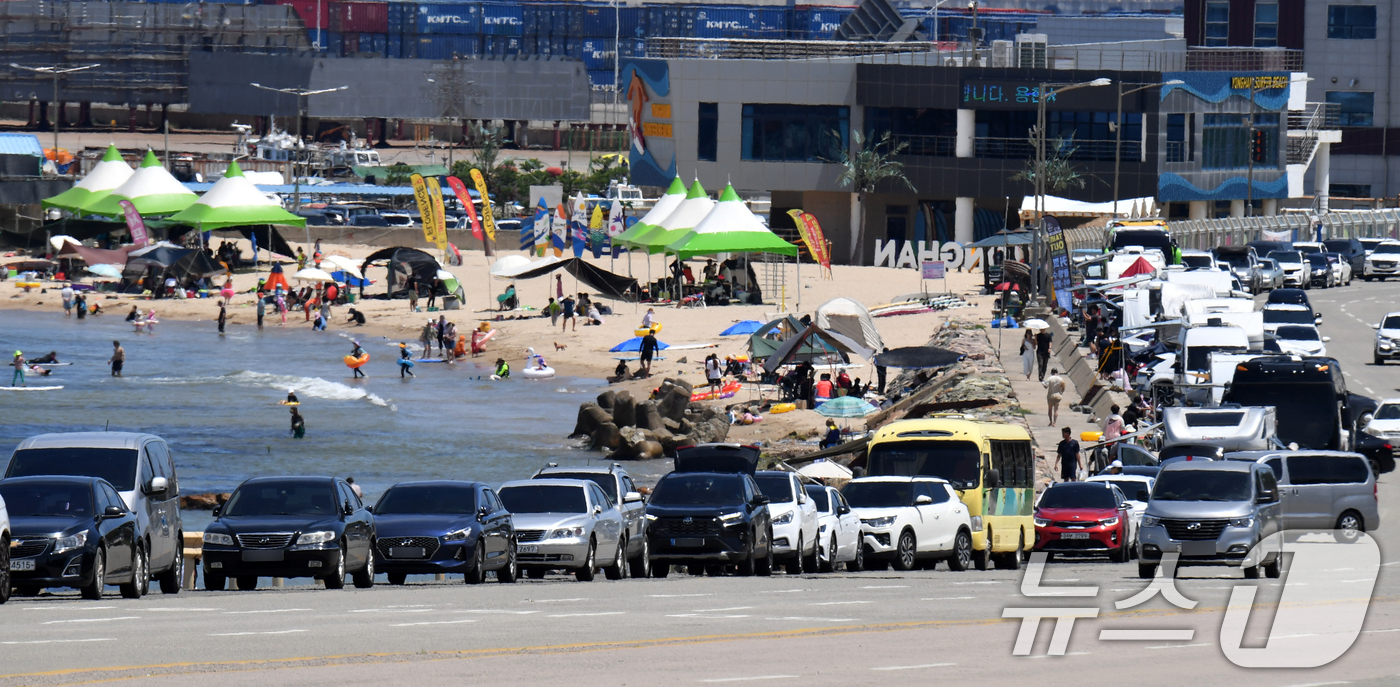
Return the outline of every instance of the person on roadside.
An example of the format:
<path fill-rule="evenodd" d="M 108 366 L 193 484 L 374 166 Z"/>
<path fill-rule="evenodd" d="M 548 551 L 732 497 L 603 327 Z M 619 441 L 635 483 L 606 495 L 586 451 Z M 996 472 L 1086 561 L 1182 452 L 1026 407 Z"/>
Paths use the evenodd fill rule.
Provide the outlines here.
<path fill-rule="evenodd" d="M 877 363 L 875 367 L 877 374 L 877 385 L 878 393 L 882 395 L 885 393 L 886 386 L 887 370 L 886 366 Z M 890 349 L 886 347 L 882 349 L 882 353 L 888 353 Z"/>
<path fill-rule="evenodd" d="M 71 283 L 66 283 L 60 293 L 65 314 L 65 317 L 71 316 L 71 313 L 73 305 L 74 293 Z"/>
<path fill-rule="evenodd" d="M 1104 419 L 1103 434 L 1103 439 L 1108 442 L 1123 436 L 1125 424 L 1123 416 L 1120 413 L 1121 409 L 1116 403 L 1110 407 L 1111 413 Z"/>
<path fill-rule="evenodd" d="M 1023 374 L 1028 381 L 1034 372 L 1034 367 L 1036 347 L 1035 335 L 1032 330 L 1026 329 L 1020 347 L 1020 352 L 1022 363 Z"/>
<path fill-rule="evenodd" d="M 292 407 L 290 410 L 290 430 L 294 439 L 300 439 L 305 437 L 305 426 L 304 417 L 299 413 L 298 408 Z"/>
<path fill-rule="evenodd" d="M 1051 333 L 1047 329 L 1037 332 L 1035 336 L 1036 344 L 1036 353 L 1039 365 L 1038 374 L 1038 379 L 1043 382 L 1045 378 L 1046 370 L 1050 360 L 1053 337 Z"/>
<path fill-rule="evenodd" d="M 655 336 L 654 332 L 649 331 L 643 337 L 640 344 L 639 367 L 639 373 L 643 376 L 650 376 L 653 357 L 658 348 L 659 343 Z"/>
<path fill-rule="evenodd" d="M 122 372 L 126 355 L 124 349 L 116 339 L 112 342 L 114 351 L 112 356 L 108 362 L 111 367 L 111 376 L 116 377 L 122 377 Z"/>
<path fill-rule="evenodd" d="M 1059 406 L 1063 398 L 1063 393 L 1066 387 L 1064 379 L 1059 376 L 1057 369 L 1052 369 L 1049 379 L 1046 380 L 1045 384 L 1047 391 L 1047 397 L 1049 426 L 1055 426 L 1057 423 Z"/>
<path fill-rule="evenodd" d="M 217 319 L 218 332 L 221 334 L 225 334 L 225 329 L 227 318 L 226 308 L 224 304 L 220 302 L 219 307 L 219 313 Z"/>
<path fill-rule="evenodd" d="M 1079 443 L 1071 438 L 1071 431 L 1070 427 L 1063 427 L 1062 432 L 1062 439 L 1057 446 L 1056 452 L 1060 466 L 1061 481 L 1066 482 L 1076 481 L 1079 470 L 1083 469 L 1083 464 L 1081 450 Z"/>

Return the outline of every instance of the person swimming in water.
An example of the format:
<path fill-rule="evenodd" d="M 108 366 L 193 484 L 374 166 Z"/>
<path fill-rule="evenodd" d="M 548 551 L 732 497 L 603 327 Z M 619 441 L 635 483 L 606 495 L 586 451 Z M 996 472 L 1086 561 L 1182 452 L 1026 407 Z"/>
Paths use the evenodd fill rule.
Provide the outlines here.
<path fill-rule="evenodd" d="M 358 341 L 352 341 L 354 347 L 349 357 L 358 358 L 364 355 L 364 351 Z M 353 378 L 361 378 L 366 376 L 361 369 L 361 367 L 355 367 L 353 370 Z"/>
<path fill-rule="evenodd" d="M 507 362 L 503 358 L 499 358 L 496 362 L 495 376 L 504 379 L 510 377 L 510 368 Z"/>
<path fill-rule="evenodd" d="M 406 343 L 400 343 L 400 356 L 399 362 L 401 374 L 401 379 L 404 378 L 405 374 L 409 377 L 413 377 L 417 376 L 410 370 L 413 365 L 412 358 L 412 354 Z"/>
<path fill-rule="evenodd" d="M 296 394 L 294 389 L 289 389 L 287 393 L 287 398 L 285 403 L 288 405 L 299 405 L 299 400 Z"/>

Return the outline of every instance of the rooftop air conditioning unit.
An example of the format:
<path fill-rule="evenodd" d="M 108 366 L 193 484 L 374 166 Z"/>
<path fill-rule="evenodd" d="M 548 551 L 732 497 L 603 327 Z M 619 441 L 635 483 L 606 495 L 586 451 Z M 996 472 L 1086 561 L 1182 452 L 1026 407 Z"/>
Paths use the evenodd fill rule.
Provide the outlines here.
<path fill-rule="evenodd" d="M 1015 45 L 1012 41 L 1004 40 L 994 40 L 991 45 L 991 66 L 995 68 L 1009 68 L 1017 66 Z"/>
<path fill-rule="evenodd" d="M 1017 66 L 1021 68 L 1043 68 L 1047 67 L 1048 38 L 1047 34 L 1018 34 L 1016 40 Z"/>

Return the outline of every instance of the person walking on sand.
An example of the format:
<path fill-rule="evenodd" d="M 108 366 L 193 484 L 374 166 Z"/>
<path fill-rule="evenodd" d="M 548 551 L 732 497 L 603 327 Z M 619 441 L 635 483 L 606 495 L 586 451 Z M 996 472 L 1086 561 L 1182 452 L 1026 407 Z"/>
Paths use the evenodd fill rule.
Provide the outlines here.
<path fill-rule="evenodd" d="M 409 289 L 409 298 L 410 312 L 418 312 L 418 303 L 419 297 L 416 284 L 412 284 Z"/>
<path fill-rule="evenodd" d="M 1026 329 L 1021 344 L 1020 351 L 1022 362 L 1023 374 L 1028 381 L 1034 372 L 1034 368 L 1036 345 L 1035 336 L 1032 330 Z"/>
<path fill-rule="evenodd" d="M 563 311 L 562 316 L 561 331 L 568 329 L 571 319 L 573 322 L 573 330 L 576 331 L 577 325 L 577 320 L 575 314 L 575 300 L 571 294 L 563 298 L 562 303 Z"/>
<path fill-rule="evenodd" d="M 640 343 L 639 365 L 642 376 L 650 376 L 653 357 L 658 348 L 658 342 L 653 332 L 648 331 Z"/>
<path fill-rule="evenodd" d="M 1035 337 L 1036 345 L 1036 353 L 1039 365 L 1038 375 L 1040 381 L 1044 381 L 1046 370 L 1049 363 L 1053 338 L 1052 334 L 1047 329 L 1036 333 Z"/>
<path fill-rule="evenodd" d="M 290 410 L 290 426 L 292 438 L 297 439 L 302 439 L 305 435 L 305 426 L 304 417 L 299 413 L 298 408 L 292 407 Z"/>
<path fill-rule="evenodd" d="M 704 365 L 708 384 L 712 394 L 712 399 L 718 400 L 721 387 L 722 375 L 722 369 L 719 361 L 717 355 L 711 353 L 705 360 Z"/>
<path fill-rule="evenodd" d="M 63 306 L 65 313 L 65 317 L 71 316 L 71 313 L 73 305 L 74 293 L 71 283 L 67 283 L 60 292 Z"/>
<path fill-rule="evenodd" d="M 544 314 L 550 317 L 551 321 L 551 327 L 557 324 L 562 308 L 556 300 L 552 297 L 550 297 L 548 303 L 545 307 Z"/>
<path fill-rule="evenodd" d="M 112 341 L 114 352 L 112 356 L 108 361 L 111 367 L 111 376 L 116 377 L 123 377 L 122 372 L 126 355 L 124 349 L 117 340 Z"/>
<path fill-rule="evenodd" d="M 562 301 L 564 298 L 564 290 L 562 282 L 562 275 L 556 275 L 556 299 Z"/>
<path fill-rule="evenodd" d="M 357 358 L 365 354 L 361 345 L 358 341 L 352 340 L 353 348 L 350 357 Z M 362 366 L 353 367 L 353 378 L 362 378 L 366 376 L 362 370 Z"/>
<path fill-rule="evenodd" d="M 1063 398 L 1063 393 L 1065 389 L 1065 381 L 1058 374 L 1058 369 L 1052 369 L 1050 377 L 1046 381 L 1049 426 L 1055 426 L 1057 422 L 1059 406 Z"/>
<path fill-rule="evenodd" d="M 1062 441 L 1057 445 L 1056 452 L 1060 466 L 1061 481 L 1066 482 L 1076 481 L 1077 471 L 1083 468 L 1081 449 L 1079 443 L 1071 438 L 1071 431 L 1070 427 L 1063 427 L 1062 432 Z"/>
<path fill-rule="evenodd" d="M 219 314 L 217 319 L 218 331 L 220 334 L 224 334 L 227 317 L 226 308 L 224 304 L 220 302 L 219 309 Z"/>
<path fill-rule="evenodd" d="M 11 387 L 26 387 L 24 371 L 27 365 L 21 351 L 16 349 L 12 363 L 14 370 Z"/>

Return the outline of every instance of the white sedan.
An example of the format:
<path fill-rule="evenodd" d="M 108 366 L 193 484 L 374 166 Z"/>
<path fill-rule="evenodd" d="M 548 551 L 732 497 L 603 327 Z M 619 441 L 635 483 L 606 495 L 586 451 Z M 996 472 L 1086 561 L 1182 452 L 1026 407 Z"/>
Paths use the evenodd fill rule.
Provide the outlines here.
<path fill-rule="evenodd" d="M 1326 342 L 1330 342 L 1330 337 L 1321 336 L 1316 326 L 1310 325 L 1284 325 L 1278 327 L 1273 334 L 1281 351 L 1301 356 L 1326 356 Z"/>
<path fill-rule="evenodd" d="M 1375 410 L 1365 427 L 1365 431 L 1373 436 L 1390 439 L 1400 438 L 1400 398 L 1391 398 L 1381 402 Z"/>
<path fill-rule="evenodd" d="M 822 572 L 831 572 L 844 562 L 848 571 L 862 571 L 864 561 L 860 519 L 849 506 L 838 490 L 832 487 L 817 485 L 806 485 L 805 489 L 809 498 L 816 506 L 818 517 L 818 551 L 819 567 Z"/>
<path fill-rule="evenodd" d="M 1092 477 L 1086 480 L 1092 482 L 1105 482 L 1110 483 L 1118 487 L 1131 507 L 1132 530 L 1135 534 L 1140 531 L 1141 520 L 1150 499 L 1150 495 L 1155 483 L 1155 478 L 1144 475 L 1118 474 L 1106 474 Z M 1134 544 L 1134 550 L 1136 550 L 1136 541 Z"/>

